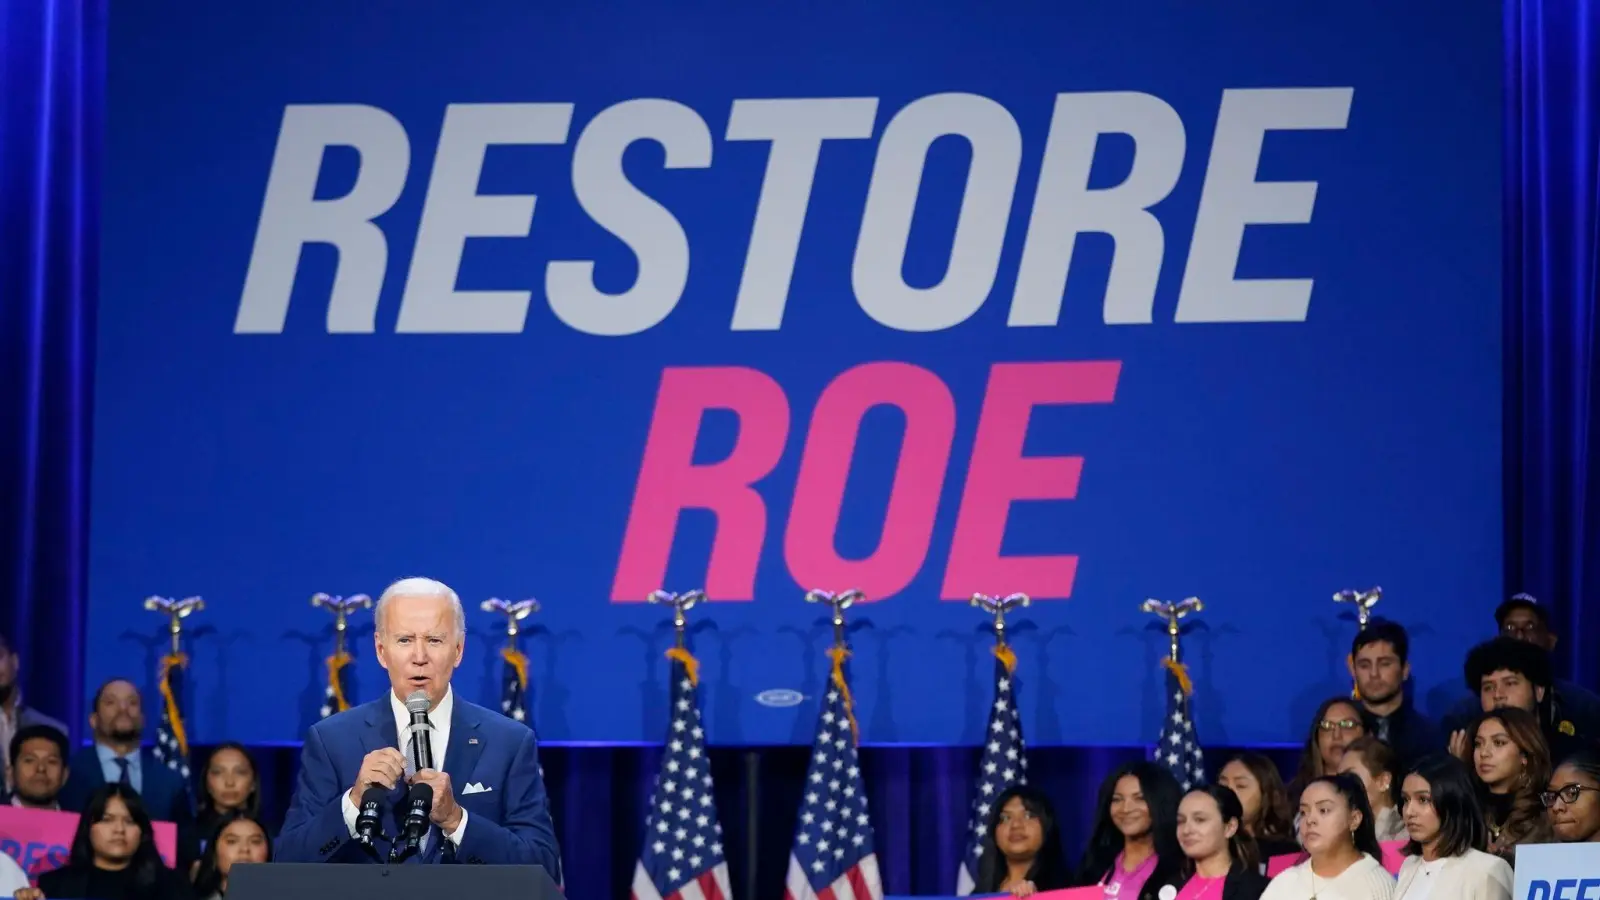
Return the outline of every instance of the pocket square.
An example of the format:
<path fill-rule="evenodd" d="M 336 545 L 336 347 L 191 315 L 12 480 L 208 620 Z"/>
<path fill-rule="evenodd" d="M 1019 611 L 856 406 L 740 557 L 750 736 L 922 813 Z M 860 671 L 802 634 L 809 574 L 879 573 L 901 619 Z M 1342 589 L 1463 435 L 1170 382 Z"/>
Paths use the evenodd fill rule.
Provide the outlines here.
<path fill-rule="evenodd" d="M 492 791 L 492 787 L 487 787 L 480 783 L 468 783 L 461 792 L 465 795 L 488 792 Z"/>

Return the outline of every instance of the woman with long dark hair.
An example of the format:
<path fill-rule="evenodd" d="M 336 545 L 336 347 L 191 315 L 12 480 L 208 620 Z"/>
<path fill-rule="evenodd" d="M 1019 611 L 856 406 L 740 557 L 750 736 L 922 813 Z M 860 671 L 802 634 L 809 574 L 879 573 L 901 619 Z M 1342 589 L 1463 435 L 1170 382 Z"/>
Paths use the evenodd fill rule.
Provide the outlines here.
<path fill-rule="evenodd" d="M 1299 852 L 1300 847 L 1295 839 L 1293 819 L 1286 789 L 1276 764 L 1269 758 L 1259 753 L 1241 752 L 1230 758 L 1218 773 L 1218 783 L 1233 790 L 1244 809 L 1243 825 L 1259 848 L 1264 873 L 1265 860 L 1274 856 Z"/>
<path fill-rule="evenodd" d="M 1396 900 L 1511 900 L 1514 873 L 1505 860 L 1485 852 L 1487 829 L 1471 775 L 1459 758 L 1441 754 L 1422 758 L 1402 781 L 1401 809 L 1409 840 L 1403 851 L 1407 858 L 1399 871 Z"/>
<path fill-rule="evenodd" d="M 1348 745 L 1370 733 L 1367 715 L 1347 697 L 1333 697 L 1321 703 L 1312 719 L 1295 776 L 1287 788 L 1291 810 L 1298 806 L 1300 793 L 1312 781 L 1323 776 L 1336 773 Z"/>
<path fill-rule="evenodd" d="M 1375 834 L 1372 814 L 1364 784 L 1353 774 L 1333 774 L 1310 779 L 1302 791 L 1298 810 L 1301 818 L 1301 842 L 1310 858 L 1276 875 L 1260 900 L 1391 900 L 1396 883 L 1380 862 L 1382 851 Z"/>
<path fill-rule="evenodd" d="M 1177 841 L 1176 820 L 1182 791 L 1172 773 L 1153 762 L 1141 761 L 1122 766 L 1105 779 L 1098 794 L 1096 820 L 1076 880 L 1079 885 L 1100 884 L 1104 889 L 1104 896 L 1121 900 L 1156 900 L 1158 888 L 1175 880 L 1185 858 Z"/>
<path fill-rule="evenodd" d="M 265 827 L 257 817 L 243 810 L 238 809 L 223 814 L 215 821 L 214 830 L 206 837 L 206 848 L 199 861 L 194 883 L 194 895 L 202 900 L 216 900 L 226 894 L 229 877 L 236 863 L 265 863 L 271 860 L 271 843 Z"/>
<path fill-rule="evenodd" d="M 1258 900 L 1268 884 L 1267 878 L 1258 871 L 1259 857 L 1255 842 L 1243 825 L 1244 811 L 1236 792 L 1226 786 L 1213 785 L 1192 790 L 1180 802 L 1177 824 L 1178 839 L 1185 857 L 1178 878 L 1170 883 L 1178 900 Z M 1157 886 L 1158 898 L 1163 892 L 1162 886 Z"/>
<path fill-rule="evenodd" d="M 187 900 L 191 895 L 189 882 L 165 865 L 156 850 L 151 820 L 138 794 L 131 787 L 118 783 L 105 784 L 90 796 L 78 824 L 66 866 L 38 876 L 38 891 L 46 897 L 75 898 L 79 900 Z"/>
<path fill-rule="evenodd" d="M 1383 741 L 1369 735 L 1352 742 L 1347 746 L 1337 770 L 1356 775 L 1367 788 L 1369 804 L 1373 810 L 1375 831 L 1380 843 L 1403 839 L 1407 833 L 1397 803 L 1397 785 L 1405 773 L 1399 770 L 1399 761 L 1393 749 Z"/>
<path fill-rule="evenodd" d="M 1489 832 L 1487 851 L 1514 863 L 1515 848 L 1520 844 L 1549 842 L 1553 836 L 1540 796 L 1546 788 L 1551 770 L 1550 754 L 1536 716 L 1520 708 L 1502 707 L 1479 715 L 1466 729 L 1465 742 L 1469 755 L 1465 762 L 1471 764 Z"/>
<path fill-rule="evenodd" d="M 198 786 L 196 801 L 196 825 L 200 834 L 209 835 L 215 832 L 220 818 L 228 812 L 241 811 L 256 819 L 260 819 L 260 781 L 254 760 L 242 744 L 230 741 L 216 746 L 209 756 Z"/>
<path fill-rule="evenodd" d="M 1015 785 L 1002 792 L 994 802 L 985 829 L 974 892 L 979 894 L 1008 892 L 1018 897 L 1027 897 L 1037 892 L 1066 888 L 1070 881 L 1055 813 L 1049 800 L 1041 791 L 1029 786 Z"/>

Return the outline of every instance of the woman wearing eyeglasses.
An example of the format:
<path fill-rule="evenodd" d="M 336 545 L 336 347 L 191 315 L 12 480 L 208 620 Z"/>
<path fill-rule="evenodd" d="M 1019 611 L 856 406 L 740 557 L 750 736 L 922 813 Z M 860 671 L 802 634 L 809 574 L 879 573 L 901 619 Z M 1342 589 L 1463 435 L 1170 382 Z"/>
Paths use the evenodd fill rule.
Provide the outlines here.
<path fill-rule="evenodd" d="M 1369 733 L 1365 716 L 1347 697 L 1333 697 L 1321 704 L 1312 720 L 1295 777 L 1288 788 L 1290 807 L 1295 808 L 1299 803 L 1300 794 L 1312 780 L 1337 772 L 1346 749 L 1351 743 Z"/>
<path fill-rule="evenodd" d="M 1487 830 L 1472 778 L 1464 763 L 1454 757 L 1440 753 L 1420 760 L 1402 781 L 1401 806 L 1409 841 L 1403 851 L 1407 858 L 1400 869 L 1395 900 L 1510 900 L 1513 887 L 1513 871 L 1505 860 L 1482 851 L 1487 842 Z"/>
<path fill-rule="evenodd" d="M 1600 842 L 1600 753 L 1593 749 L 1584 749 L 1567 757 L 1554 772 L 1548 782 L 1547 790 L 1540 795 L 1541 802 L 1547 810 L 1554 833 L 1560 841 L 1569 843 Z"/>

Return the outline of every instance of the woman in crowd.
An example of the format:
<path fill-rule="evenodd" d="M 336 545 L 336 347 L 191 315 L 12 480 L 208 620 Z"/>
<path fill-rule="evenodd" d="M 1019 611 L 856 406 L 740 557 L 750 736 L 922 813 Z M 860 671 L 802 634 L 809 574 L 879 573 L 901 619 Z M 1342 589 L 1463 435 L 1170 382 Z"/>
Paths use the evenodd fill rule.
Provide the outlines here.
<path fill-rule="evenodd" d="M 1516 845 L 1526 843 L 1545 843 L 1554 837 L 1539 796 L 1549 783 L 1551 767 L 1548 750 L 1535 715 L 1518 708 L 1502 707 L 1480 715 L 1466 728 L 1467 762 L 1472 765 L 1489 832 L 1488 851 L 1513 863 Z"/>
<path fill-rule="evenodd" d="M 1299 852 L 1300 848 L 1294 837 L 1294 829 L 1287 792 L 1276 764 L 1260 753 L 1244 752 L 1231 757 L 1219 772 L 1218 783 L 1233 790 L 1242 806 L 1244 828 L 1258 846 L 1264 872 L 1265 861 L 1275 856 Z"/>
<path fill-rule="evenodd" d="M 986 825 L 973 893 L 1010 893 L 1018 897 L 1026 897 L 1040 891 L 1055 890 L 1069 886 L 1071 880 L 1066 863 L 1055 813 L 1047 797 L 1035 788 L 1018 785 L 1006 789 L 996 800 Z"/>
<path fill-rule="evenodd" d="M 1487 842 L 1487 831 L 1473 778 L 1462 761 L 1445 753 L 1421 759 L 1404 778 L 1401 791 L 1404 821 L 1409 840 L 1403 851 L 1407 858 L 1400 869 L 1395 900 L 1510 900 L 1513 887 L 1513 871 L 1504 859 L 1482 851 Z"/>
<path fill-rule="evenodd" d="M 228 813 L 241 810 L 254 820 L 260 818 L 260 786 L 256 765 L 244 746 L 235 742 L 229 742 L 216 746 L 208 760 L 197 793 L 196 826 L 200 835 L 210 835 L 216 832 L 219 820 Z"/>
<path fill-rule="evenodd" d="M 1080 885 L 1102 885 L 1105 897 L 1120 900 L 1156 900 L 1158 888 L 1176 879 L 1184 859 L 1176 834 L 1176 818 L 1182 790 L 1169 771 L 1149 761 L 1126 764 L 1103 781 L 1097 802 L 1096 821 L 1075 882 Z"/>
<path fill-rule="evenodd" d="M 1547 809 L 1554 834 L 1561 842 L 1600 842 L 1600 753 L 1593 749 L 1583 749 L 1567 757 L 1550 777 L 1546 790 L 1539 799 Z"/>
<path fill-rule="evenodd" d="M 1387 744 L 1370 735 L 1352 742 L 1346 747 L 1337 771 L 1356 775 L 1367 788 L 1369 804 L 1373 810 L 1375 833 L 1380 843 L 1403 839 L 1408 833 L 1395 802 L 1395 783 L 1402 773 L 1396 771 L 1398 764 L 1396 754 Z"/>
<path fill-rule="evenodd" d="M 1243 826 L 1244 811 L 1241 802 L 1232 789 L 1220 784 L 1191 790 L 1180 803 L 1177 822 L 1178 841 L 1185 856 L 1178 877 L 1171 882 L 1177 900 L 1258 900 L 1269 881 L 1258 871 L 1259 859 L 1255 842 Z M 1157 897 L 1163 893 L 1162 886 L 1157 885 Z"/>
<path fill-rule="evenodd" d="M 1363 712 L 1347 697 L 1336 697 L 1322 702 L 1312 720 L 1295 777 L 1288 788 L 1290 809 L 1299 806 L 1299 796 L 1307 784 L 1325 775 L 1336 773 L 1348 745 L 1369 733 Z"/>
<path fill-rule="evenodd" d="M 1335 774 L 1309 780 L 1300 798 L 1301 841 L 1310 858 L 1276 875 L 1261 897 L 1265 900 L 1391 900 L 1396 882 L 1380 863 L 1382 851 L 1376 838 L 1365 787 L 1355 775 Z"/>
<path fill-rule="evenodd" d="M 271 844 L 265 827 L 257 817 L 242 810 L 233 810 L 222 815 L 216 822 L 215 829 L 208 836 L 194 884 L 194 895 L 201 900 L 218 900 L 227 893 L 228 879 L 235 863 L 266 863 L 271 859 Z"/>
<path fill-rule="evenodd" d="M 43 897 L 70 898 L 77 900 L 187 900 L 191 895 L 189 881 L 165 865 L 155 847 L 151 820 L 138 794 L 129 786 L 112 782 L 93 792 L 80 818 L 65 867 L 38 876 L 38 887 L 16 892 L 16 900 L 39 900 Z"/>

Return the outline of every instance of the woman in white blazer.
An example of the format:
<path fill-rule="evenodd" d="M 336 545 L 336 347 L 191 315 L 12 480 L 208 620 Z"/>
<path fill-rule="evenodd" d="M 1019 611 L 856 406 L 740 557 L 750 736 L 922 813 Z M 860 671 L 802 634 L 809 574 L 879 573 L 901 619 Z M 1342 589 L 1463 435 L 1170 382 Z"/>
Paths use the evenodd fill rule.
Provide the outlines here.
<path fill-rule="evenodd" d="M 1503 858 L 1484 852 L 1488 839 L 1487 828 L 1472 777 L 1461 760 L 1442 754 L 1419 760 L 1402 782 L 1401 809 L 1410 841 L 1403 850 L 1407 857 L 1400 870 L 1394 900 L 1512 900 L 1513 870 Z"/>

